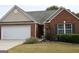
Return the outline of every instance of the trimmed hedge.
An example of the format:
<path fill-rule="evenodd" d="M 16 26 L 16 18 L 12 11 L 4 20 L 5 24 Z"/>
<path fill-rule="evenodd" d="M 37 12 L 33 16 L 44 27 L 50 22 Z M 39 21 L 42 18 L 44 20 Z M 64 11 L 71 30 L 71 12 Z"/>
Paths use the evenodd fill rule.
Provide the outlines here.
<path fill-rule="evenodd" d="M 57 35 L 58 41 L 68 42 L 73 43 L 79 43 L 79 34 L 72 34 L 70 35 Z"/>

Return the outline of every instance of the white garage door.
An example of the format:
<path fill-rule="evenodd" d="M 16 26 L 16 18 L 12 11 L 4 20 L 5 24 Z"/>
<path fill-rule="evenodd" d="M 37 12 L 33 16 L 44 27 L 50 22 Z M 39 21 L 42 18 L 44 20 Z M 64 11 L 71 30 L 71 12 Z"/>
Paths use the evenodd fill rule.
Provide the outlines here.
<path fill-rule="evenodd" d="M 1 29 L 1 39 L 24 39 L 32 37 L 31 36 L 31 26 L 29 25 L 13 25 L 11 26 L 2 26 Z"/>

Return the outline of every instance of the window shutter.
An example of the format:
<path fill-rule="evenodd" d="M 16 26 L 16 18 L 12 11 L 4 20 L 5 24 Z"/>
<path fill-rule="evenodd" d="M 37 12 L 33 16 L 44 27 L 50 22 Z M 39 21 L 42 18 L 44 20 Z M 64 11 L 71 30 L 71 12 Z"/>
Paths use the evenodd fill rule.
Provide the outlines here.
<path fill-rule="evenodd" d="M 72 24 L 72 34 L 75 34 L 75 24 Z"/>

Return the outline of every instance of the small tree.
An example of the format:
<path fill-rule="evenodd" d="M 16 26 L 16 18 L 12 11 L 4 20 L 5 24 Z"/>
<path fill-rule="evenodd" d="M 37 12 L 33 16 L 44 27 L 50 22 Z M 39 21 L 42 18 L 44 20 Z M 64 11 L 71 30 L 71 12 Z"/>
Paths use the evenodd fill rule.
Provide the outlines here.
<path fill-rule="evenodd" d="M 79 17 L 79 13 L 76 13 L 76 16 Z"/>
<path fill-rule="evenodd" d="M 51 41 L 55 40 L 56 38 L 56 36 L 53 32 L 51 27 L 49 26 L 51 25 L 47 26 L 45 34 L 45 39 Z"/>
<path fill-rule="evenodd" d="M 51 6 L 46 9 L 47 11 L 50 10 L 56 10 L 60 7 L 56 6 Z"/>

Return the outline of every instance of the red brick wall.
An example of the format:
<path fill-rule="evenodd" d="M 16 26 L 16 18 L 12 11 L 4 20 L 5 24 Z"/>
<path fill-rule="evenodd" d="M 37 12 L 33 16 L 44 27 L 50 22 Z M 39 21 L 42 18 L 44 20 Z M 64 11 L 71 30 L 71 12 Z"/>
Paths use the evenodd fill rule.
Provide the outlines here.
<path fill-rule="evenodd" d="M 31 36 L 34 37 L 35 37 L 35 24 L 32 24 L 31 29 Z"/>
<path fill-rule="evenodd" d="M 79 33 L 79 19 L 76 18 L 66 11 L 66 10 L 64 10 L 58 15 L 54 19 L 51 20 L 51 22 L 49 23 L 49 25 L 51 27 L 52 31 L 54 33 L 56 32 L 56 29 L 55 29 L 56 27 L 55 26 L 56 26 L 56 24 L 58 24 L 58 23 L 63 23 L 63 21 L 66 21 L 66 23 L 72 23 L 72 24 L 75 24 L 75 32 L 77 34 Z M 46 25 L 47 25 L 47 24 Z M 47 26 L 46 27 L 47 27 Z"/>

